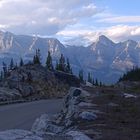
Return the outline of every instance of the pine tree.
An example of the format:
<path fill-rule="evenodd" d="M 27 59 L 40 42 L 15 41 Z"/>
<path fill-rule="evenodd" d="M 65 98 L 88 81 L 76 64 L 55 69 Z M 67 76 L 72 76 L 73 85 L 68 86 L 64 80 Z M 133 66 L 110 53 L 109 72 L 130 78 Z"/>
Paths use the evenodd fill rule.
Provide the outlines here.
<path fill-rule="evenodd" d="M 71 73 L 72 75 L 72 69 L 69 62 L 69 59 L 67 58 L 66 71 L 67 73 Z"/>
<path fill-rule="evenodd" d="M 98 86 L 99 86 L 98 80 L 96 78 L 95 85 Z"/>
<path fill-rule="evenodd" d="M 37 49 L 36 52 L 35 56 L 33 58 L 33 63 L 36 64 L 41 64 L 41 60 L 40 49 Z"/>
<path fill-rule="evenodd" d="M 100 87 L 102 87 L 102 82 L 100 80 Z"/>
<path fill-rule="evenodd" d="M 3 62 L 3 68 L 4 78 L 8 77 L 7 76 L 7 74 L 8 72 L 6 63 Z"/>
<path fill-rule="evenodd" d="M 91 75 L 89 71 L 88 76 L 88 82 L 92 83 Z"/>
<path fill-rule="evenodd" d="M 93 77 L 92 82 L 92 84 L 95 85 L 95 82 Z"/>
<path fill-rule="evenodd" d="M 65 59 L 62 53 L 61 56 L 59 60 L 59 70 L 65 72 Z"/>
<path fill-rule="evenodd" d="M 20 64 L 18 65 L 23 66 L 24 64 L 23 59 L 21 57 L 20 60 Z"/>
<path fill-rule="evenodd" d="M 16 70 L 18 68 L 18 64 L 16 62 L 15 67 Z"/>
<path fill-rule="evenodd" d="M 53 70 L 52 58 L 49 50 L 48 53 L 48 54 L 46 62 L 46 66 L 48 70 Z"/>
<path fill-rule="evenodd" d="M 59 70 L 59 66 L 58 61 L 56 63 L 55 70 Z"/>
<path fill-rule="evenodd" d="M 0 80 L 1 82 L 3 79 L 3 71 L 1 71 Z"/>
<path fill-rule="evenodd" d="M 33 64 L 36 64 L 36 56 L 34 56 L 33 59 Z"/>
<path fill-rule="evenodd" d="M 70 74 L 73 74 L 72 67 L 70 70 Z"/>
<path fill-rule="evenodd" d="M 14 62 L 13 57 L 10 62 L 10 69 L 11 71 L 14 67 Z"/>
<path fill-rule="evenodd" d="M 32 82 L 32 74 L 29 72 L 27 75 L 27 80 L 29 83 Z"/>
<path fill-rule="evenodd" d="M 80 70 L 79 73 L 79 78 L 82 83 L 84 81 L 83 74 L 83 70 Z"/>

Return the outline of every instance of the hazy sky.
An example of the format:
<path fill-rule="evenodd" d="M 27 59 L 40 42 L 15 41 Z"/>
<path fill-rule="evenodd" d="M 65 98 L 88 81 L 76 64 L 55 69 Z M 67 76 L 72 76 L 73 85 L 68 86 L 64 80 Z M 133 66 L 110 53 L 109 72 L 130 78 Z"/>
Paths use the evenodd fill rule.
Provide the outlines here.
<path fill-rule="evenodd" d="M 35 34 L 43 36 L 56 37 L 62 41 L 66 43 L 77 44 L 85 44 L 85 42 L 91 42 L 96 39 L 99 35 L 103 34 L 110 38 L 114 41 L 122 41 L 128 39 L 132 39 L 140 41 L 140 0 L 0 0 L 0 29 L 3 30 L 10 31 L 17 34 L 28 34 L 30 35 Z"/>

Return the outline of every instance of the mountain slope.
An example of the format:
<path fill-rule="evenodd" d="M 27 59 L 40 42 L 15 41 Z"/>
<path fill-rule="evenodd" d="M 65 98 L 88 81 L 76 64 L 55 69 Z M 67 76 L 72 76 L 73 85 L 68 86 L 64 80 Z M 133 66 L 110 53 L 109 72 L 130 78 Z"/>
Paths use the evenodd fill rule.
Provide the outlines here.
<path fill-rule="evenodd" d="M 104 82 L 109 83 L 116 82 L 120 76 L 121 75 L 127 70 L 132 68 L 134 66 L 140 66 L 140 44 L 132 40 L 128 40 L 123 42 L 117 43 L 115 43 L 103 35 L 98 38 L 97 40 L 87 47 L 81 46 L 69 46 L 65 47 L 60 41 L 54 38 L 43 38 L 35 36 L 17 35 L 15 35 L 9 32 L 2 32 L 1 30 L 0 35 L 0 62 L 1 64 L 3 60 L 4 61 L 9 64 L 10 59 L 13 58 L 15 59 L 13 60 L 18 62 L 20 57 L 22 57 L 26 62 L 32 59 L 36 49 L 39 48 L 41 52 L 41 57 L 43 64 L 45 63 L 47 55 L 47 53 L 48 49 L 51 53 L 53 57 L 53 63 L 55 64 L 58 59 L 58 58 L 62 52 L 66 58 L 67 57 L 68 57 L 73 68 L 74 73 L 78 74 L 79 70 L 82 69 L 84 70 L 84 76 L 87 77 L 87 72 L 89 72 L 93 73 L 93 77 L 98 79 Z"/>

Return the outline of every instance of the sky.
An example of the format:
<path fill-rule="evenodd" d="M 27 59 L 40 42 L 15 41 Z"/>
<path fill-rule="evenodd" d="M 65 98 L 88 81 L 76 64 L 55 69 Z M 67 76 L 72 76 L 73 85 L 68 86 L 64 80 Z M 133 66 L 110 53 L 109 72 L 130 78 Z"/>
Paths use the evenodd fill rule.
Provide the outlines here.
<path fill-rule="evenodd" d="M 0 30 L 5 31 L 9 31 L 16 34 L 36 35 L 44 37 L 53 37 L 58 38 L 61 42 L 65 44 L 76 45 L 85 45 L 89 44 L 97 39 L 99 35 L 104 35 L 108 37 L 115 42 L 126 41 L 124 40 L 132 39 L 140 42 L 140 0 L 0 0 Z"/>

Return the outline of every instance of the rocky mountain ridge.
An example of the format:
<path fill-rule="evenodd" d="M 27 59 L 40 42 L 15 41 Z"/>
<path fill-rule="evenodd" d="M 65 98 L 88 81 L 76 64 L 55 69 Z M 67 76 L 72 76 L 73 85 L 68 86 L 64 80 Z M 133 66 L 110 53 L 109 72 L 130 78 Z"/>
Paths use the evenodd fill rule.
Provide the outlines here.
<path fill-rule="evenodd" d="M 1 30 L 0 35 L 0 63 L 2 63 L 2 61 L 9 63 L 10 59 L 13 58 L 15 59 L 13 60 L 18 62 L 20 57 L 24 58 L 25 63 L 32 59 L 36 49 L 40 48 L 42 63 L 44 64 L 46 60 L 48 50 L 50 51 L 53 58 L 53 64 L 55 65 L 56 62 L 58 58 L 63 53 L 65 57 L 68 57 L 73 68 L 74 74 L 78 74 L 79 70 L 83 69 L 85 78 L 87 77 L 87 73 L 90 72 L 92 73 L 94 78 L 97 78 L 102 81 L 106 83 L 112 83 L 117 81 L 120 76 L 121 75 L 126 71 L 134 66 L 140 66 L 140 44 L 137 42 L 132 40 L 128 40 L 123 42 L 117 43 L 115 43 L 103 35 L 99 36 L 99 38 L 94 42 L 90 45 L 86 47 L 82 46 L 67 46 L 63 45 L 60 41 L 54 38 L 43 38 L 35 36 L 17 35 L 15 35 L 9 32 L 2 32 Z"/>

